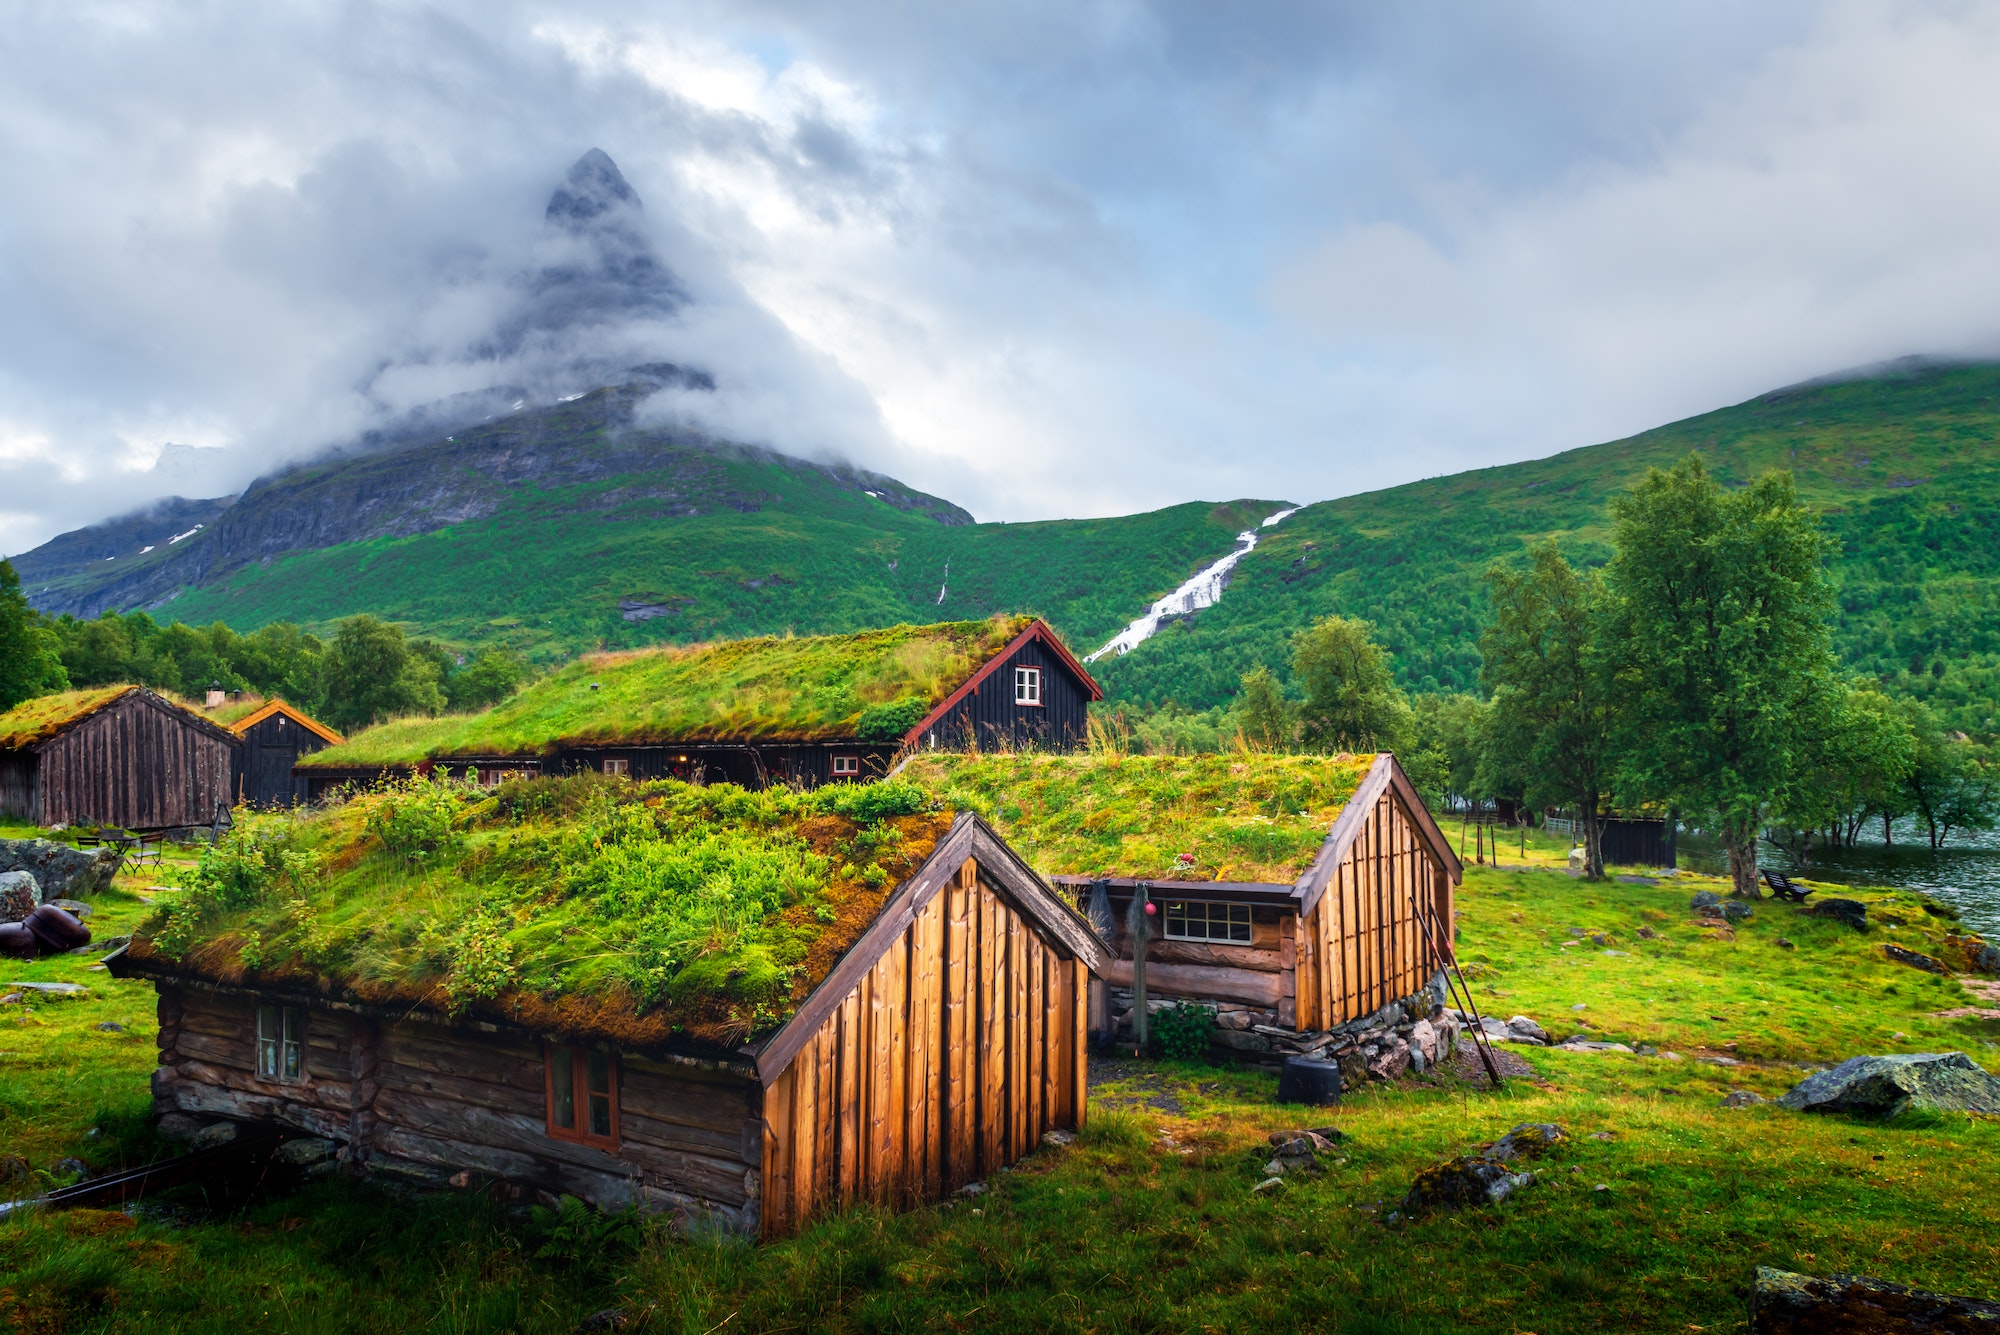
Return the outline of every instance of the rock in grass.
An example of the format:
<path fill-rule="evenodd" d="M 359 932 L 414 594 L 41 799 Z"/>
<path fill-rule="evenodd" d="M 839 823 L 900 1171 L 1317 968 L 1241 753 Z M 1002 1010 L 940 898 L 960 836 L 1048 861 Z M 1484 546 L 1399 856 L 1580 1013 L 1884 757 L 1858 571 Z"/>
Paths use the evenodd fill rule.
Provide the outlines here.
<path fill-rule="evenodd" d="M 329 1139 L 316 1137 L 306 1137 L 286 1141 L 274 1152 L 273 1157 L 277 1162 L 296 1167 L 306 1167 L 331 1158 L 337 1151 L 336 1143 Z"/>
<path fill-rule="evenodd" d="M 1849 899 L 1832 898 L 1816 901 L 1806 912 L 1811 916 L 1836 920 L 1856 929 L 1865 931 L 1867 927 L 1866 907 L 1862 902 Z"/>
<path fill-rule="evenodd" d="M 1937 1294 L 1870 1277 L 1840 1273 L 1816 1277 L 1759 1266 L 1756 1271 L 1750 1306 L 1750 1328 L 1754 1335 L 1818 1335 L 1822 1332 L 1896 1331 L 1950 1333 L 2000 1331 L 2000 1304 L 1977 1299 Z"/>
<path fill-rule="evenodd" d="M 1767 1099 L 1753 1091 L 1739 1089 L 1732 1091 L 1722 1099 L 1722 1106 L 1726 1108 L 1740 1108 L 1768 1103 Z"/>
<path fill-rule="evenodd" d="M 233 1142 L 237 1137 L 237 1126 L 231 1122 L 223 1121 L 214 1123 L 204 1128 L 193 1136 L 190 1141 L 191 1148 L 196 1151 L 215 1149 Z"/>
<path fill-rule="evenodd" d="M 108 847 L 87 851 L 43 839 L 17 840 L 0 839 L 0 871 L 26 870 L 35 878 L 44 902 L 54 898 L 87 896 L 109 888 L 121 860 L 119 851 Z"/>
<path fill-rule="evenodd" d="M 1935 958 L 1888 943 L 1883 949 L 1886 957 L 1893 962 L 1898 962 L 1936 975 L 1950 977 L 1952 971 Z"/>
<path fill-rule="evenodd" d="M 1532 1172 L 1513 1172 L 1505 1165 L 1480 1156 L 1459 1156 L 1442 1164 L 1423 1170 L 1417 1175 L 1401 1208 L 1402 1212 L 1414 1216 L 1484 1204 L 1495 1204 L 1535 1180 Z"/>
<path fill-rule="evenodd" d="M 1731 899 L 1722 902 L 1718 907 L 1721 916 L 1725 921 L 1734 922 L 1748 920 L 1754 916 L 1754 910 L 1741 900 Z"/>
<path fill-rule="evenodd" d="M 1539 1158 L 1557 1144 L 1567 1139 L 1567 1134 L 1557 1123 L 1519 1124 L 1482 1153 L 1482 1157 L 1497 1162 Z"/>
<path fill-rule="evenodd" d="M 1923 1054 L 1893 1054 L 1853 1057 L 1830 1070 L 1809 1077 L 1777 1100 L 1780 1105 L 1794 1110 L 1887 1117 L 1911 1110 L 2000 1113 L 2000 1079 L 1990 1076 L 1961 1052 Z"/>
<path fill-rule="evenodd" d="M 1721 896 L 1714 892 L 1705 890 L 1696 892 L 1690 900 L 1690 909 L 1698 914 L 1705 909 L 1717 908 L 1722 902 Z"/>
<path fill-rule="evenodd" d="M 79 999 L 89 994 L 89 988 L 77 984 L 58 982 L 32 982 L 15 981 L 5 983 L 4 987 L 35 993 L 46 999 Z"/>
<path fill-rule="evenodd" d="M 1275 1176 L 1265 1179 L 1251 1189 L 1251 1194 L 1256 1195 L 1263 1194 L 1276 1189 L 1281 1189 L 1284 1185 L 1283 1178 Z"/>

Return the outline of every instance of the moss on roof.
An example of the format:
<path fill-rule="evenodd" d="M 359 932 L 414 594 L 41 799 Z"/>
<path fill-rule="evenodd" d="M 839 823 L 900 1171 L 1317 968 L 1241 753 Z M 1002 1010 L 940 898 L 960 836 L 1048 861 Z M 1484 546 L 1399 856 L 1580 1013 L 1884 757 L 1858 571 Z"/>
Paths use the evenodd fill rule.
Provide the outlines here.
<path fill-rule="evenodd" d="M 263 696 L 245 692 L 234 699 L 212 708 L 201 702 L 175 697 L 176 702 L 233 731 L 239 722 L 262 708 L 267 702 Z"/>
<path fill-rule="evenodd" d="M 482 714 L 381 724 L 300 761 L 308 769 L 404 765 L 447 756 L 539 757 L 566 745 L 634 744 L 715 740 L 813 741 L 847 739 L 894 741 L 1033 623 L 1030 617 L 997 617 L 992 620 L 895 627 L 840 636 L 758 638 L 585 657 Z"/>
<path fill-rule="evenodd" d="M 29 747 L 52 738 L 62 731 L 140 687 L 128 683 L 80 690 L 64 691 L 27 700 L 0 715 L 0 749 L 9 750 Z"/>
<path fill-rule="evenodd" d="M 129 952 L 140 965 L 230 982 L 263 982 L 387 1004 L 422 1005 L 636 1046 L 671 1045 L 679 1034 L 730 1046 L 777 1028 L 861 935 L 893 889 L 925 862 L 954 815 L 912 784 L 841 785 L 806 793 L 579 776 L 510 782 L 491 794 L 445 779 L 413 778 L 322 811 L 248 817 L 183 880 L 184 892 L 145 925 Z"/>
<path fill-rule="evenodd" d="M 1247 754 L 1152 756 L 1017 754 L 953 755 L 927 753 L 906 764 L 899 777 L 926 789 L 941 805 L 977 811 L 1044 877 L 1067 874 L 1272 883 L 1294 882 L 1304 872 L 1375 759 L 1373 755 L 1324 757 Z"/>

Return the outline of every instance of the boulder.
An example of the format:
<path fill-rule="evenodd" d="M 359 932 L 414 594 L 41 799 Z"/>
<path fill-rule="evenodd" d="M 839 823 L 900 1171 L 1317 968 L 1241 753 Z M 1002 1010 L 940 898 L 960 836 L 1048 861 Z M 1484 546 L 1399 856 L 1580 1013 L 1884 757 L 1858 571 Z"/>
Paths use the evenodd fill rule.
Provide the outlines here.
<path fill-rule="evenodd" d="M 62 910 L 80 921 L 88 919 L 94 911 L 91 905 L 83 901 L 73 899 L 60 898 L 56 899 L 45 899 L 43 903 Z"/>
<path fill-rule="evenodd" d="M 1534 1020 L 1524 1015 L 1516 1015 L 1507 1021 L 1506 1027 L 1510 1035 L 1516 1039 L 1526 1039 L 1542 1045 L 1547 1045 L 1550 1041 L 1548 1033 Z"/>
<path fill-rule="evenodd" d="M 1990 945 L 1983 945 L 1972 959 L 1973 966 L 1977 971 L 1985 973 L 2000 973 L 2000 948 Z"/>
<path fill-rule="evenodd" d="M 191 1137 L 190 1146 L 195 1151 L 216 1149 L 235 1141 L 237 1137 L 237 1126 L 232 1122 L 222 1121 L 208 1125 Z"/>
<path fill-rule="evenodd" d="M 1770 1101 L 1753 1091 L 1739 1089 L 1732 1091 L 1721 1100 L 1723 1107 L 1734 1109 L 1764 1104 Z"/>
<path fill-rule="evenodd" d="M 1951 970 L 1938 960 L 1930 956 L 1887 943 L 1884 947 L 1885 956 L 1889 959 L 1940 976 L 1951 976 Z"/>
<path fill-rule="evenodd" d="M 54 898 L 82 898 L 108 888 L 122 859 L 114 847 L 83 850 L 44 839 L 16 840 L 0 839 L 0 871 L 28 871 L 35 878 L 44 902 Z"/>
<path fill-rule="evenodd" d="M 1736 922 L 1751 919 L 1754 915 L 1754 910 L 1745 902 L 1735 899 L 1730 899 L 1722 902 L 1719 906 L 1720 915 L 1725 921 Z"/>
<path fill-rule="evenodd" d="M 1811 916 L 1838 920 L 1858 930 L 1867 930 L 1866 906 L 1859 901 L 1839 898 L 1817 900 L 1806 912 Z"/>
<path fill-rule="evenodd" d="M 2000 1114 L 2000 1080 L 1986 1073 L 1961 1052 L 1922 1054 L 1892 1054 L 1852 1057 L 1833 1069 L 1810 1076 L 1777 1100 L 1780 1105 L 1798 1111 L 1894 1116 L 1907 1110 L 1958 1111 Z"/>
<path fill-rule="evenodd" d="M 1477 1205 L 1496 1204 L 1535 1179 L 1532 1172 L 1515 1173 L 1503 1164 L 1477 1156 L 1460 1156 L 1442 1164 L 1423 1170 L 1416 1176 L 1401 1208 L 1402 1212 L 1414 1216 Z"/>
<path fill-rule="evenodd" d="M 0 923 L 21 922 L 40 902 L 40 888 L 32 874 L 25 871 L 0 872 Z"/>
<path fill-rule="evenodd" d="M 1698 913 L 1705 909 L 1718 907 L 1722 902 L 1722 897 L 1713 891 L 1697 891 L 1692 897 L 1690 903 L 1691 910 Z"/>
<path fill-rule="evenodd" d="M 1750 1329 L 1754 1335 L 1818 1335 L 1822 1332 L 1892 1331 L 1950 1333 L 2000 1331 L 2000 1304 L 1978 1299 L 1937 1294 L 1870 1277 L 1841 1273 L 1816 1277 L 1759 1266 L 1756 1271 L 1750 1304 Z"/>
<path fill-rule="evenodd" d="M 288 1140 L 278 1147 L 272 1157 L 276 1162 L 295 1167 L 305 1167 L 332 1158 L 337 1151 L 336 1143 L 329 1139 L 313 1137 Z"/>
<path fill-rule="evenodd" d="M 1390 1038 L 1383 1043 L 1379 1051 L 1366 1059 L 1366 1067 L 1370 1076 L 1379 1080 L 1389 1081 L 1399 1078 L 1410 1066 L 1410 1049 L 1408 1044 L 1400 1038 Z"/>
<path fill-rule="evenodd" d="M 1567 1134 L 1558 1124 L 1523 1124 L 1514 1128 L 1481 1153 L 1483 1157 L 1496 1162 L 1539 1158 L 1554 1146 L 1568 1138 Z"/>

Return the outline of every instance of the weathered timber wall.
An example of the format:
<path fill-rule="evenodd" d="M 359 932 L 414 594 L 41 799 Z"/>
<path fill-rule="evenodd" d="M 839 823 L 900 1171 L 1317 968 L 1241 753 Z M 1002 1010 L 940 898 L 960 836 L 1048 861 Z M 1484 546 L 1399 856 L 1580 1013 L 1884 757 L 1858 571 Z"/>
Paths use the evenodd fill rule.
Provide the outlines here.
<path fill-rule="evenodd" d="M 136 830 L 210 824 L 218 804 L 231 805 L 235 742 L 137 691 L 102 709 L 37 749 L 39 806 L 28 818 L 43 825 L 101 822 Z"/>
<path fill-rule="evenodd" d="M 942 750 L 975 750 L 1030 746 L 1065 752 L 1081 747 L 1087 738 L 1088 689 L 1054 650 L 1038 640 L 1030 640 L 998 663 L 967 696 L 957 702 L 927 730 L 919 744 Z M 1040 667 L 1045 701 L 1040 707 L 1015 704 L 1015 667 Z"/>
<path fill-rule="evenodd" d="M 1414 820 L 1394 790 L 1384 790 L 1312 912 L 1300 922 L 1296 939 L 1282 943 L 1284 978 L 1295 990 L 1285 999 L 1294 1005 L 1297 1029 L 1327 1029 L 1419 991 L 1443 964 L 1437 945 L 1447 940 L 1452 920 L 1452 886 L 1445 867 L 1423 843 Z"/>
<path fill-rule="evenodd" d="M 412 1164 L 439 1180 L 464 1169 L 615 1208 L 629 1203 L 710 1219 L 747 1232 L 757 1230 L 762 1132 L 759 1085 L 745 1077 L 627 1055 L 620 1058 L 619 1148 L 615 1151 L 551 1139 L 547 1134 L 543 1050 L 535 1039 L 412 1020 L 388 1026 L 335 1008 L 308 1007 L 305 1078 L 293 1084 L 256 1075 L 254 998 L 221 997 L 160 984 L 160 1066 L 154 1084 L 157 1112 L 272 1121 L 342 1142 L 344 1159 L 359 1168 Z"/>
<path fill-rule="evenodd" d="M 817 1213 L 864 1200 L 899 1206 L 937 1199 L 1029 1153 L 1050 1129 L 1082 1127 L 1085 1109 L 1087 968 L 1077 960 L 1064 958 L 983 882 L 969 859 L 831 1014 L 765 1092 L 763 1230 L 769 1236 L 794 1230 Z"/>
<path fill-rule="evenodd" d="M 37 772 L 37 757 L 31 752 L 13 752 L 0 756 L 0 813 L 22 820 L 39 823 Z"/>
<path fill-rule="evenodd" d="M 1190 942 L 1155 936 L 1147 948 L 1149 997 L 1244 1004 L 1278 1010 L 1281 998 L 1289 994 L 1285 985 L 1284 945 L 1297 915 L 1288 908 L 1258 903 L 1251 905 L 1251 940 L 1247 943 Z M 1125 927 L 1133 892 L 1115 887 L 1108 894 L 1115 928 L 1109 944 L 1119 957 L 1104 971 L 1104 981 L 1112 986 L 1131 987 L 1133 979 L 1132 941 Z M 1227 882 L 1216 882 L 1211 892 L 1185 887 L 1150 892 L 1158 903 L 1180 899 L 1231 902 L 1237 899 Z M 1164 930 L 1164 918 L 1156 918 L 1155 931 Z"/>
<path fill-rule="evenodd" d="M 243 735 L 236 762 L 236 800 L 264 807 L 296 806 L 308 800 L 308 780 L 292 773 L 297 760 L 327 747 L 325 739 L 279 712 L 254 724 Z"/>

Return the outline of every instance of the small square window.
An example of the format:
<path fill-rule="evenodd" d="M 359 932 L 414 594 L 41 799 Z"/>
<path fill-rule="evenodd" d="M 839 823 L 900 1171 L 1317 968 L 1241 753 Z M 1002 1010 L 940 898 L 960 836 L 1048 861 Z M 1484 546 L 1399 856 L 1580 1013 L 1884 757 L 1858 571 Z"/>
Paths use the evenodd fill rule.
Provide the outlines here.
<path fill-rule="evenodd" d="M 602 773 L 610 776 L 629 777 L 629 760 L 625 758 L 604 758 L 601 763 Z"/>
<path fill-rule="evenodd" d="M 1043 704 L 1041 674 L 1041 669 L 1034 667 L 1021 667 L 1015 669 L 1015 704 L 1020 705 L 1039 706 Z"/>
<path fill-rule="evenodd" d="M 547 1107 L 547 1133 L 551 1138 L 582 1143 L 614 1151 L 619 1147 L 618 1064 L 615 1055 L 596 1049 L 550 1044 L 545 1049 Z"/>
<path fill-rule="evenodd" d="M 860 773 L 860 761 L 858 756 L 850 755 L 834 755 L 831 761 L 831 773 L 836 777 L 857 777 Z"/>
<path fill-rule="evenodd" d="M 302 1008 L 260 1004 L 257 1008 L 257 1057 L 259 1078 L 295 1084 L 304 1079 L 303 1049 L 305 1040 L 306 1014 Z"/>
<path fill-rule="evenodd" d="M 1169 939 L 1249 943 L 1252 938 L 1250 909 L 1248 905 L 1198 901 L 1170 901 L 1165 906 L 1165 936 Z"/>

